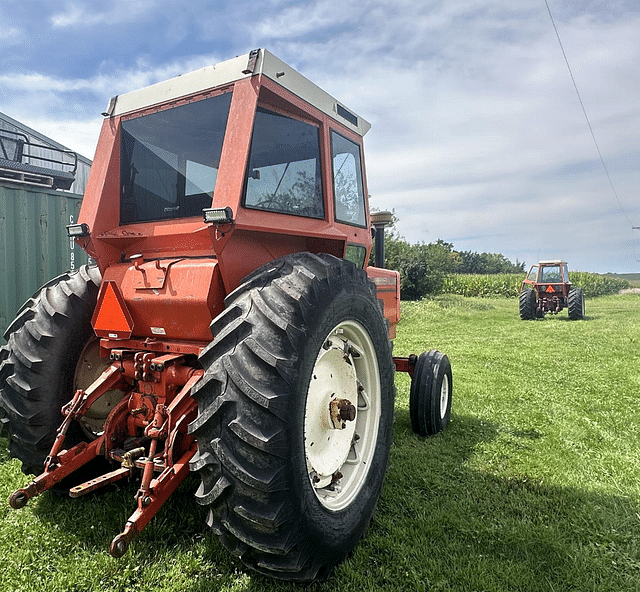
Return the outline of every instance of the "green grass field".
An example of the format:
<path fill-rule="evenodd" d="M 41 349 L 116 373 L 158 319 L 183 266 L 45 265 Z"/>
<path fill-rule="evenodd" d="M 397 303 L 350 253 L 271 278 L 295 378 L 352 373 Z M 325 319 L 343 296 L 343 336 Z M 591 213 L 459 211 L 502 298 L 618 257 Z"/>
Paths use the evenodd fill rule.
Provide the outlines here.
<path fill-rule="evenodd" d="M 196 483 L 188 480 L 170 500 L 120 561 L 110 557 L 107 547 L 134 507 L 135 485 L 78 500 L 45 494 L 17 512 L 5 503 L 11 491 L 26 483 L 17 462 L 8 458 L 5 440 L 0 441 L 0 591 L 258 591 L 292 590 L 489 591 L 637 591 L 640 587 L 640 295 L 625 295 L 586 300 L 586 321 L 568 322 L 565 311 L 558 316 L 530 322 L 519 321 L 516 299 L 443 297 L 405 305 L 394 352 L 400 355 L 436 348 L 450 355 L 454 379 L 454 404 L 451 424 L 444 434 L 425 440 L 411 433 L 408 408 L 409 379 L 399 374 L 394 442 L 383 494 L 368 534 L 328 582 L 304 587 L 274 582 L 248 572 L 205 531 L 203 510 L 191 499 Z"/>

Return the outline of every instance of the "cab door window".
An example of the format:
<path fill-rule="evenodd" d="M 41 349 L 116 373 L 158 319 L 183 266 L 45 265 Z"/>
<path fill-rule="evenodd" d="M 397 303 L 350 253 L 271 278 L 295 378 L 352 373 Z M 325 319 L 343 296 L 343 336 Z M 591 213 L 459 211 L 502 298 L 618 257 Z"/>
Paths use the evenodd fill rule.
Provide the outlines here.
<path fill-rule="evenodd" d="M 315 218 L 324 218 L 325 213 L 323 198 L 320 153 L 319 130 L 314 125 L 260 108 L 256 112 L 249 160 L 245 184 L 244 207 Z"/>
<path fill-rule="evenodd" d="M 335 217 L 337 221 L 353 225 L 364 227 L 366 223 L 361 158 L 359 145 L 331 130 L 331 139 Z"/>

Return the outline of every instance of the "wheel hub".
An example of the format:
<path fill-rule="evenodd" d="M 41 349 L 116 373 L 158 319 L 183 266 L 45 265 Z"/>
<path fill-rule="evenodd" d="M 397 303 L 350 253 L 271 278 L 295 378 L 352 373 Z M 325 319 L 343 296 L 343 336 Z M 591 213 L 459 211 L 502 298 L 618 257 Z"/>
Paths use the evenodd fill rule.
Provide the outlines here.
<path fill-rule="evenodd" d="M 100 341 L 92 338 L 86 345 L 77 364 L 74 379 L 74 393 L 77 389 L 89 387 L 111 364 L 100 357 Z M 94 403 L 82 418 L 79 424 L 84 433 L 92 441 L 102 434 L 104 422 L 113 408 L 123 399 L 124 393 L 120 390 L 114 389 L 108 391 Z"/>
<path fill-rule="evenodd" d="M 334 336 L 324 344 L 330 344 L 328 348 L 323 347 L 316 362 L 309 389 L 305 422 L 307 460 L 313 472 L 312 480 L 315 488 L 324 488 L 332 483 L 333 476 L 344 463 L 349 453 L 356 427 L 355 419 L 357 414 L 356 408 L 348 400 L 357 396 L 357 378 L 354 366 L 343 354 L 343 339 Z M 341 415 L 348 407 L 353 415 L 353 420 L 343 420 Z"/>
<path fill-rule="evenodd" d="M 443 377 L 440 393 L 440 417 L 442 420 L 445 416 L 447 411 L 449 400 L 449 383 L 448 376 L 445 374 Z"/>
<path fill-rule="evenodd" d="M 357 494 L 365 481 L 377 438 L 380 400 L 380 387 L 377 362 L 374 349 L 369 336 L 359 323 L 352 321 L 339 324 L 328 336 L 319 352 L 312 372 L 307 396 L 305 413 L 304 442 L 309 478 L 319 502 L 328 509 L 336 511 L 346 507 Z"/>

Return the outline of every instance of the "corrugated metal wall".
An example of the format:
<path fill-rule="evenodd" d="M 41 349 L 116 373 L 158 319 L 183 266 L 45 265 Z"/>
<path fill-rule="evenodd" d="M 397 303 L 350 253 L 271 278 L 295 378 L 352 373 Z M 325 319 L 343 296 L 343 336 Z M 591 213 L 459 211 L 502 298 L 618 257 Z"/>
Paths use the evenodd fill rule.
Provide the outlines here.
<path fill-rule="evenodd" d="M 20 306 L 38 290 L 45 282 L 70 269 L 76 268 L 88 261 L 87 254 L 67 237 L 66 225 L 77 221 L 82 195 L 35 187 L 0 184 L 0 334 L 4 333 L 7 326 L 13 319 Z M 6 342 L 0 338 L 0 343 Z"/>

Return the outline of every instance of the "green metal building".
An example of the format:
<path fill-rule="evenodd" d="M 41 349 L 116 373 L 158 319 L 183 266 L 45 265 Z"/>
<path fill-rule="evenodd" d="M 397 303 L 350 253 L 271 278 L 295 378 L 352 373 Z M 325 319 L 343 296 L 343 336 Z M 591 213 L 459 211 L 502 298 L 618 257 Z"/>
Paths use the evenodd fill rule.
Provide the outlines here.
<path fill-rule="evenodd" d="M 87 255 L 69 239 L 66 232 L 66 225 L 74 223 L 77 219 L 90 167 L 91 161 L 74 153 L 56 142 L 0 112 L 0 335 L 4 332 L 24 302 L 49 280 L 70 269 L 74 269 L 87 262 Z"/>

